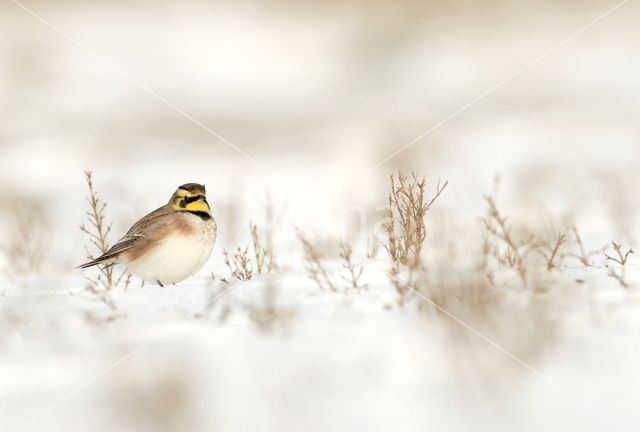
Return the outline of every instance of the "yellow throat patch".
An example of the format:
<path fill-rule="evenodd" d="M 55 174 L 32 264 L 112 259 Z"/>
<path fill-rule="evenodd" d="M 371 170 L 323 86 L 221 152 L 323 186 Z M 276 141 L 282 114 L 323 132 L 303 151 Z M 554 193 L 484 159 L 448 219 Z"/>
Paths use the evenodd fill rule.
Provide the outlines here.
<path fill-rule="evenodd" d="M 180 189 L 175 194 L 170 204 L 175 211 L 198 212 L 203 212 L 210 213 L 210 207 L 206 199 L 206 196 L 202 193 L 194 193 Z"/>

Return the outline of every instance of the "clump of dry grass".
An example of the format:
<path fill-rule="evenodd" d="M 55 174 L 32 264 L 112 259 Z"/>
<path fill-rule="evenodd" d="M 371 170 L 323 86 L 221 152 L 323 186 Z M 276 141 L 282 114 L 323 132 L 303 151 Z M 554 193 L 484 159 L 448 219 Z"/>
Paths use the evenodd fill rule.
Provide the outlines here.
<path fill-rule="evenodd" d="M 232 276 L 241 281 L 245 281 L 250 280 L 253 276 L 253 267 L 251 264 L 251 259 L 249 253 L 249 246 L 244 247 L 246 248 L 237 247 L 235 251 L 230 254 L 227 250 L 223 250 L 224 261 L 230 271 Z"/>
<path fill-rule="evenodd" d="M 274 251 L 273 240 L 273 230 L 269 228 L 264 229 L 264 234 L 262 237 L 259 233 L 257 225 L 250 222 L 250 229 L 255 262 L 256 267 L 258 274 L 269 273 L 278 268 Z M 263 237 L 264 241 L 260 238 Z"/>
<path fill-rule="evenodd" d="M 625 252 L 620 244 L 612 241 L 611 244 L 615 253 L 613 256 L 606 253 L 604 255 L 607 261 L 611 261 L 619 265 L 618 269 L 607 266 L 609 270 L 608 275 L 618 281 L 621 286 L 625 288 L 629 287 L 626 277 L 627 262 L 631 254 L 634 254 L 634 249 L 628 248 Z"/>
<path fill-rule="evenodd" d="M 0 250 L 5 256 L 7 260 L 7 269 L 10 275 L 24 276 L 37 273 L 43 270 L 47 261 L 47 249 L 48 241 L 47 234 L 50 229 L 50 225 L 45 206 L 38 200 L 21 195 L 20 197 L 14 196 L 4 196 L 0 198 L 0 202 L 13 204 L 6 207 L 0 205 L 0 210 L 6 211 L 11 229 L 0 245 Z"/>
<path fill-rule="evenodd" d="M 444 338 L 451 346 L 452 363 L 474 377 L 482 377 L 493 383 L 493 379 L 504 375 L 505 367 L 514 364 L 493 343 L 524 361 L 534 361 L 554 346 L 561 324 L 557 311 L 562 303 L 559 296 L 549 289 L 561 280 L 559 276 L 568 245 L 567 234 L 562 230 L 540 231 L 536 225 L 517 221 L 514 223 L 501 211 L 493 194 L 486 197 L 487 212 L 482 221 L 483 229 L 482 243 L 479 250 L 472 246 L 480 260 L 479 266 L 468 266 L 469 261 L 460 260 L 454 249 L 448 254 L 440 255 L 429 263 L 428 271 L 419 272 L 415 283 L 418 308 L 422 310 L 446 331 Z M 514 290 L 509 288 L 523 282 L 530 290 Z M 496 275 L 500 275 L 500 285 L 496 281 Z M 505 274 L 501 269 L 514 270 Z"/>
<path fill-rule="evenodd" d="M 311 242 L 300 229 L 297 229 L 297 236 L 303 249 L 306 274 L 322 290 L 337 292 L 339 284 L 335 282 L 336 277 L 347 283 L 347 289 L 361 290 L 367 286 L 360 281 L 364 272 L 364 265 L 356 263 L 352 247 L 342 239 L 338 241 L 338 257 L 344 271 L 337 274 L 330 274 L 325 263 L 325 258 L 320 252 L 320 248 L 313 244 Z"/>
<path fill-rule="evenodd" d="M 529 284 L 529 273 L 543 267 L 549 272 L 560 272 L 567 258 L 575 258 L 583 265 L 588 267 L 593 265 L 592 258 L 599 254 L 603 250 L 587 251 L 577 228 L 572 224 L 564 228 L 553 228 L 549 230 L 541 230 L 535 223 L 519 221 L 515 223 L 508 218 L 496 204 L 495 193 L 485 197 L 487 205 L 487 212 L 482 221 L 484 229 L 484 242 L 482 246 L 483 259 L 480 266 L 491 284 L 495 284 L 496 272 L 502 268 L 509 268 L 514 270 L 519 276 L 522 283 L 526 288 Z M 568 238 L 571 233 L 573 239 Z M 543 258 L 537 260 L 536 256 Z"/>
<path fill-rule="evenodd" d="M 243 247 L 239 246 L 231 253 L 224 249 L 223 252 L 226 264 L 231 274 L 236 280 L 243 281 L 247 281 L 252 279 L 256 275 L 268 274 L 280 270 L 277 260 L 274 244 L 274 235 L 276 219 L 271 198 L 267 195 L 267 200 L 265 206 L 265 224 L 261 227 L 249 220 L 249 228 L 250 240 L 248 244 Z"/>
<path fill-rule="evenodd" d="M 522 281 L 526 284 L 528 265 L 527 259 L 532 252 L 544 245 L 544 243 L 537 240 L 535 234 L 523 227 L 518 234 L 497 206 L 494 196 L 484 196 L 487 203 L 487 213 L 482 220 L 484 226 L 488 234 L 485 238 L 485 244 L 483 248 L 484 253 L 492 255 L 500 265 L 507 266 L 516 270 Z M 547 247 L 552 250 L 548 257 L 548 266 L 555 266 L 554 261 L 557 255 L 557 249 L 564 243 L 564 238 L 559 237 L 555 247 Z M 499 243 L 493 243 L 492 240 L 497 240 Z"/>
<path fill-rule="evenodd" d="M 512 268 L 519 274 L 523 283 L 527 285 L 527 272 L 538 264 L 531 258 L 532 252 L 537 252 L 543 259 L 544 265 L 548 271 L 558 271 L 567 258 L 574 258 L 587 268 L 594 265 L 593 258 L 603 253 L 606 247 L 588 251 L 575 224 L 563 224 L 565 228 L 556 228 L 547 233 L 534 223 L 526 223 L 510 220 L 497 205 L 496 195 L 499 187 L 499 179 L 497 179 L 492 195 L 484 196 L 487 204 L 487 212 L 482 221 L 485 231 L 484 241 L 482 248 L 485 259 L 481 266 L 485 271 L 487 277 L 493 284 L 495 272 L 488 263 L 492 258 L 501 266 Z"/>
<path fill-rule="evenodd" d="M 80 225 L 80 230 L 88 237 L 89 241 L 93 247 L 99 253 L 93 254 L 86 245 L 85 248 L 86 254 L 88 260 L 92 260 L 96 257 L 108 251 L 110 247 L 108 239 L 112 228 L 112 223 L 106 221 L 105 210 L 108 204 L 102 200 L 95 189 L 93 181 L 93 173 L 90 171 L 85 171 L 85 178 L 88 188 L 87 201 L 89 205 L 89 210 L 85 212 L 87 218 L 87 222 Z M 96 266 L 99 272 L 96 277 L 86 277 L 89 284 L 84 288 L 112 311 L 116 311 L 117 307 L 112 296 L 112 290 L 122 283 L 125 290 L 128 288 L 131 278 L 131 274 L 125 269 L 118 275 L 114 274 L 113 265 Z"/>
<path fill-rule="evenodd" d="M 386 208 L 387 218 L 383 228 L 387 237 L 384 246 L 392 263 L 387 273 L 398 294 L 398 301 L 401 306 L 413 295 L 414 290 L 412 286 L 415 272 L 423 269 L 422 254 L 427 235 L 427 227 L 425 223 L 425 216 L 447 187 L 448 181 L 442 184 L 438 182 L 434 196 L 428 202 L 425 197 L 426 189 L 426 181 L 424 177 L 420 177 L 413 172 L 409 179 L 406 174 L 399 172 L 390 176 L 390 189 Z"/>
<path fill-rule="evenodd" d="M 321 256 L 317 249 L 313 246 L 300 229 L 297 229 L 297 236 L 303 248 L 305 267 L 308 277 L 314 281 L 321 290 L 337 291 L 336 285 L 331 278 L 324 264 Z"/>
<path fill-rule="evenodd" d="M 244 248 L 238 247 L 230 254 L 225 248 L 223 251 L 224 261 L 233 277 L 240 281 L 246 281 L 250 280 L 257 274 L 267 274 L 272 272 L 278 270 L 273 242 L 273 230 L 269 226 L 260 232 L 257 226 L 249 221 L 249 230 L 251 237 L 250 245 L 246 245 Z"/>

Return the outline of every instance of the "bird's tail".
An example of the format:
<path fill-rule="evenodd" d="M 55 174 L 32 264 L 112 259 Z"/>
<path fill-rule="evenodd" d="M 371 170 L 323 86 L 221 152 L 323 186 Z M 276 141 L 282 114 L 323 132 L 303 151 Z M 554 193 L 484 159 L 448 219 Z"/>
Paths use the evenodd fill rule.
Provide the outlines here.
<path fill-rule="evenodd" d="M 78 269 L 83 269 L 102 264 L 107 263 L 108 263 L 114 259 L 118 254 L 108 253 L 106 253 L 101 256 L 86 263 L 80 265 L 75 268 Z"/>
<path fill-rule="evenodd" d="M 92 260 L 75 268 L 86 268 L 105 263 L 109 263 L 115 259 L 123 252 L 133 247 L 137 239 L 138 238 L 124 238 L 102 255 Z"/>

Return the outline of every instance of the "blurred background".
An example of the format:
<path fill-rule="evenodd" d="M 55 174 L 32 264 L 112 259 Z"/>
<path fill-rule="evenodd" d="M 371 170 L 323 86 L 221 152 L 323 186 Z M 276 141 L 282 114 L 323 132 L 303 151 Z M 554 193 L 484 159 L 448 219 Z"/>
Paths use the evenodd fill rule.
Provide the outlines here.
<path fill-rule="evenodd" d="M 265 203 L 271 200 L 283 228 L 278 237 L 280 257 L 301 255 L 292 227 L 302 227 L 315 238 L 344 237 L 355 243 L 368 243 L 387 192 L 388 175 L 398 169 L 425 174 L 432 187 L 439 178 L 451 183 L 438 208 L 442 225 L 475 227 L 498 175 L 502 199 L 532 221 L 546 211 L 580 225 L 589 244 L 601 245 L 614 238 L 628 243 L 638 238 L 640 134 L 640 3 L 629 1 L 420 1 L 416 0 L 312 1 L 72 1 L 7 0 L 0 3 L 0 234 L 4 244 L 30 244 L 18 273 L 32 277 L 70 272 L 84 257 L 79 229 L 85 211 L 83 171 L 91 168 L 118 235 L 140 216 L 165 202 L 178 184 L 205 182 L 221 233 L 207 273 L 223 267 L 221 249 L 235 247 L 250 221 L 264 218 Z M 398 355 L 390 360 L 375 347 L 376 334 L 405 328 L 385 318 L 371 326 L 356 349 L 337 326 L 328 332 L 336 346 L 292 348 L 285 340 L 253 342 L 216 363 L 215 356 L 249 336 L 216 329 L 204 349 L 199 340 L 170 336 L 170 343 L 184 343 L 188 356 L 175 360 L 162 344 L 116 375 L 103 392 L 76 405 L 86 411 L 104 403 L 98 417 L 116 429 L 120 412 L 129 430 L 196 430 L 209 423 L 222 430 L 267 429 L 348 430 L 363 424 L 373 429 L 469 426 L 449 417 L 430 417 L 419 405 L 446 412 L 460 402 L 460 394 L 436 391 L 447 383 L 431 375 L 414 380 L 418 360 Z M 545 385 L 538 382 L 520 395 L 538 402 L 504 413 L 505 398 L 487 412 L 475 406 L 484 396 L 471 392 L 462 396 L 464 406 L 481 430 L 494 430 L 493 416 L 503 416 L 503 427 L 522 427 L 522 418 L 536 418 L 527 427 L 575 427 L 585 415 L 579 407 L 571 407 L 566 422 L 552 420 L 567 405 L 544 405 Z M 217 371 L 275 351 L 283 353 L 239 368 L 263 377 L 282 369 L 283 356 L 297 359 L 285 387 L 267 378 L 258 395 L 241 373 L 213 379 L 223 389 L 235 388 L 258 411 L 248 417 L 238 399 L 201 384 L 209 367 Z M 331 389 L 354 378 L 358 385 L 338 395 L 327 389 L 312 410 L 304 402 L 304 390 L 322 384 L 324 367 L 310 371 L 302 366 L 336 348 L 347 351 L 347 360 L 331 356 L 326 377 Z M 2 399 L 13 413 L 6 425 L 15 426 L 38 410 L 29 404 L 39 385 L 33 381 L 20 397 L 5 392 Z M 415 349 L 415 334 L 392 335 L 392 347 L 419 350 L 416 358 L 430 358 L 437 365 L 450 361 L 433 355 L 430 343 Z M 8 380 L 31 353 L 31 348 L 18 351 L 3 373 Z M 81 353 L 68 364 L 89 359 L 101 365 L 86 334 Z M 52 420 L 73 426 L 72 407 L 53 414 Z M 632 416 L 632 393 L 624 394 L 617 414 Z M 44 377 L 65 367 L 64 361 L 37 365 Z M 362 407 L 335 412 L 336 399 L 344 409 L 354 398 L 364 398 Z M 110 352 L 124 353 L 134 345 L 116 338 Z M 426 386 L 435 390 L 417 405 L 411 395 Z M 371 373 L 392 386 L 368 388 Z M 571 373 L 569 360 L 554 368 L 559 377 Z M 55 396 L 45 391 L 36 400 L 41 408 Z M 315 328 L 304 328 L 297 337 L 319 337 Z M 337 322 L 358 334 L 359 321 Z M 159 418 L 135 417 L 145 410 L 163 414 Z M 0 255 L 0 271 L 10 268 L 6 255 Z M 163 391 L 149 393 L 148 382 L 160 385 Z M 56 327 L 54 318 L 34 327 Z M 213 415 L 208 404 L 199 400 L 216 400 Z M 374 359 L 363 369 L 357 359 Z M 163 363 L 146 369 L 146 361 Z M 596 430 L 603 424 L 586 422 Z M 402 420 L 388 413 L 402 412 Z M 271 418 L 270 409 L 283 415 Z"/>
<path fill-rule="evenodd" d="M 639 5 L 629 1 L 585 30 L 584 28 L 620 3 L 613 1 L 477 2 L 345 1 L 324 3 L 273 1 L 108 2 L 28 1 L 21 3 L 40 19 L 8 0 L 0 5 L 3 36 L 0 45 L 1 180 L 11 192 L 34 194 L 49 205 L 63 205 L 57 190 L 65 189 L 64 200 L 72 200 L 82 194 L 82 169 L 94 169 L 98 180 L 140 204 L 131 215 L 165 200 L 175 186 L 186 181 L 204 181 L 222 206 L 230 195 L 253 202 L 267 190 L 287 204 L 289 214 L 311 224 L 336 216 L 334 208 L 383 198 L 387 175 L 397 168 L 418 170 L 432 179 L 451 179 L 450 203 L 466 210 L 482 203 L 482 194 L 490 190 L 495 175 L 502 175 L 504 188 L 528 186 L 523 202 L 539 201 L 571 209 L 613 195 L 623 195 L 615 202 L 638 198 L 634 165 L 640 155 L 638 118 L 639 68 Z M 485 96 L 481 95 L 579 30 L 584 31 Z M 630 236 L 630 209 L 616 208 L 616 230 Z M 371 168 L 437 125 L 441 125 L 377 168 Z M 477 97 L 476 102 L 455 116 L 449 117 Z"/>

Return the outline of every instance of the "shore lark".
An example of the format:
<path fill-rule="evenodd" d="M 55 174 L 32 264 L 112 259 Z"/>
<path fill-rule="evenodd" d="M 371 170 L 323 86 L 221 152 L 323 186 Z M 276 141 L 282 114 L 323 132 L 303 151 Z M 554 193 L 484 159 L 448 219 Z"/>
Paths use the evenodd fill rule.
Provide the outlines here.
<path fill-rule="evenodd" d="M 210 256 L 216 239 L 217 227 L 208 204 L 204 185 L 191 183 L 179 186 L 167 204 L 150 213 L 135 223 L 121 239 L 103 255 L 78 267 L 85 268 L 102 264 L 123 264 L 132 273 L 147 281 L 155 282 L 162 286 L 182 281 L 200 270 Z"/>

